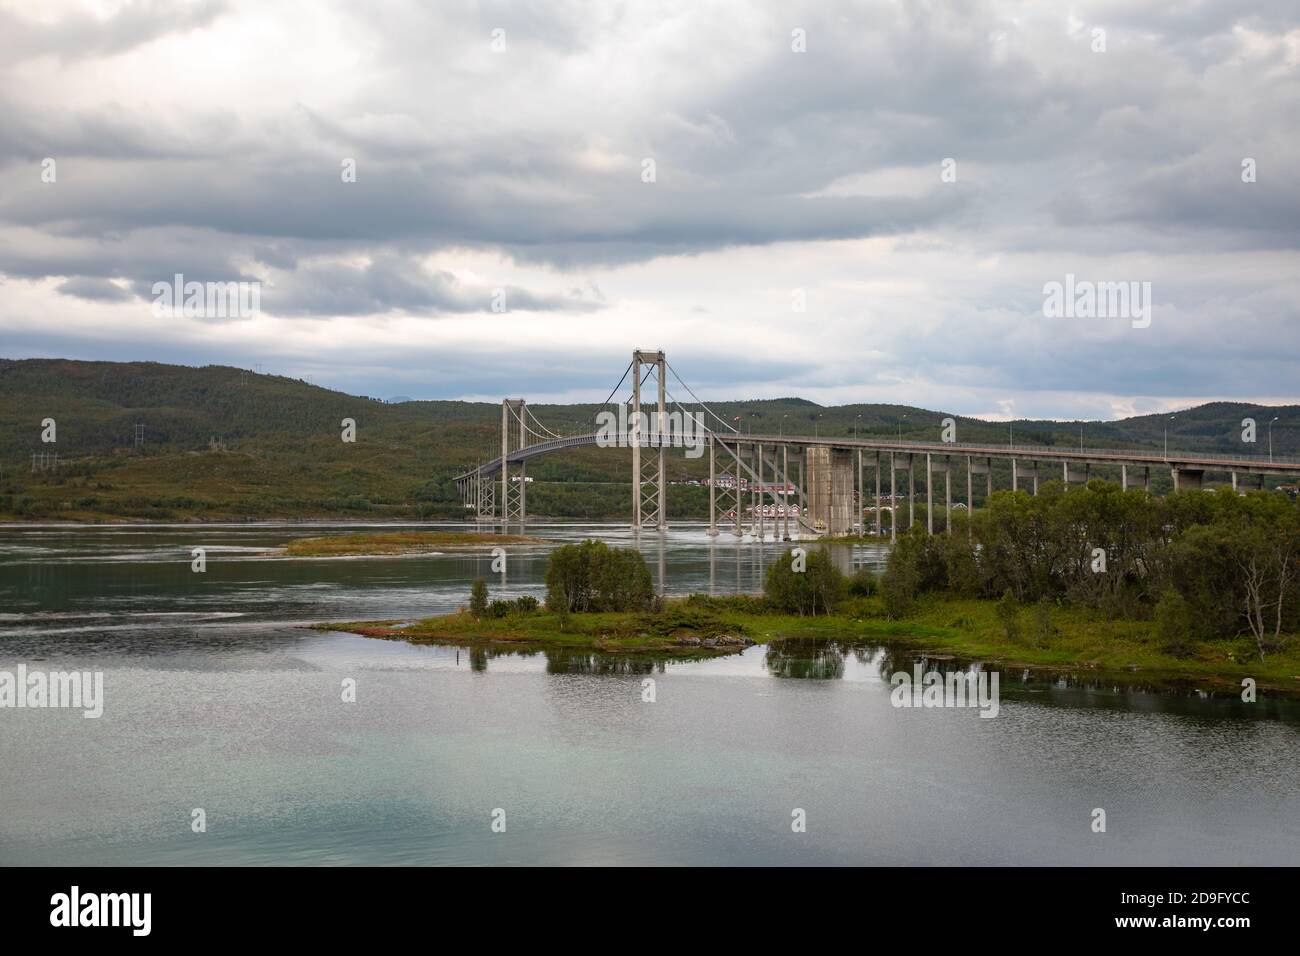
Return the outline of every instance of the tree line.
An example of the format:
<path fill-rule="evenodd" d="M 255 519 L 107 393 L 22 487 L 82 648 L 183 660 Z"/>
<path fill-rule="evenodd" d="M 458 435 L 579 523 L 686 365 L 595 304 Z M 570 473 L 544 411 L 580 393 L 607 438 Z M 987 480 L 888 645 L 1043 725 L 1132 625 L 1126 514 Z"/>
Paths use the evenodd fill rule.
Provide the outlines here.
<path fill-rule="evenodd" d="M 1160 498 L 1095 479 L 1082 488 L 1048 482 L 1036 497 L 1024 492 L 994 492 L 986 507 L 972 515 L 954 514 L 952 534 L 927 536 L 919 527 L 899 537 L 880 583 L 887 614 L 901 617 L 921 594 L 935 592 L 971 597 L 1004 598 L 1022 603 L 1046 601 L 1098 609 L 1113 617 L 1157 620 L 1164 630 L 1185 632 L 1188 638 L 1223 638 L 1249 632 L 1262 656 L 1300 624 L 1300 508 L 1284 494 L 1258 492 L 1241 496 L 1228 489 L 1179 493 Z"/>

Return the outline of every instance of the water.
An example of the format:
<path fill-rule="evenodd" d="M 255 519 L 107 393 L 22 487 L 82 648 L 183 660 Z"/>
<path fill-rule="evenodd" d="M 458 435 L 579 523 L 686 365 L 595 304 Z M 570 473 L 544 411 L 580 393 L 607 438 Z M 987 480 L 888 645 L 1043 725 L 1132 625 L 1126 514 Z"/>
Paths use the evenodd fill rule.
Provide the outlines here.
<path fill-rule="evenodd" d="M 977 709 L 895 709 L 884 675 L 911 663 L 897 648 L 790 643 L 723 659 L 669 663 L 575 655 L 485 654 L 302 629 L 303 622 L 420 617 L 464 604 L 473 577 L 488 578 L 494 596 L 541 595 L 547 545 L 511 548 L 505 585 L 491 571 L 488 550 L 413 558 L 275 560 L 262 552 L 321 526 L 18 528 L 0 529 L 0 669 L 101 670 L 106 697 L 102 718 L 85 720 L 77 710 L 0 709 L 0 863 L 187 864 L 575 864 L 816 863 L 847 864 L 1294 864 L 1300 860 L 1300 707 L 1285 702 L 1220 700 L 1027 680 L 1004 673 L 999 716 L 982 720 Z M 640 541 L 668 593 L 753 591 L 781 547 L 710 539 L 700 527 Z M 558 526 L 535 531 L 551 540 L 630 540 L 619 528 Z M 836 553 L 842 567 L 879 564 L 879 550 L 861 545 Z M 207 573 L 190 572 L 191 547 L 207 548 Z M 1106 810 L 1107 833 L 1092 833 L 1093 808 Z M 341 702 L 343 680 L 356 680 L 357 703 Z M 206 813 L 206 833 L 191 831 L 196 807 Z M 642 702 L 644 678 L 655 680 L 655 703 Z M 806 816 L 807 832 L 791 832 L 796 809 Z M 505 833 L 491 831 L 494 811 L 504 811 Z"/>

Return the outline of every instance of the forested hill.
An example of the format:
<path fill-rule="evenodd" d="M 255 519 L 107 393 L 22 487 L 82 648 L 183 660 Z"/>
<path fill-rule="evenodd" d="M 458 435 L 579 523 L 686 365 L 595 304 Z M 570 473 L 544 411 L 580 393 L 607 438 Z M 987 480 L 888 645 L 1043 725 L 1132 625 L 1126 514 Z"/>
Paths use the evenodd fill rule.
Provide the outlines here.
<path fill-rule="evenodd" d="M 56 360 L 0 360 L 0 517 L 122 515 L 157 517 L 308 515 L 370 511 L 396 516 L 461 514 L 449 477 L 471 464 L 494 456 L 499 445 L 500 405 L 451 401 L 409 401 L 396 404 L 337 392 L 298 380 L 223 366 L 195 368 L 147 362 L 93 362 Z M 1271 408 L 1235 403 L 1213 403 L 1183 412 L 1082 425 L 1087 447 L 1136 446 L 1159 449 L 1167 424 L 1172 448 L 1242 452 L 1241 420 L 1252 416 L 1259 424 L 1257 450 L 1266 451 L 1267 421 L 1279 417 L 1272 430 L 1275 454 L 1296 454 L 1300 446 L 1300 408 Z M 749 431 L 936 440 L 945 411 L 893 405 L 867 404 L 826 407 L 794 398 L 710 403 L 718 413 Z M 585 449 L 537 460 L 529 467 L 538 487 L 529 491 L 533 510 L 577 517 L 624 516 L 629 465 L 626 452 Z M 1005 442 L 1012 426 L 1017 444 L 1079 445 L 1080 423 L 1028 421 L 988 423 L 956 416 L 960 441 Z M 557 432 L 591 431 L 598 408 L 593 405 L 530 405 L 537 417 Z M 705 463 L 673 458 L 672 478 L 698 476 Z M 32 474 L 32 456 L 58 452 L 60 467 Z M 340 441 L 340 422 L 346 417 L 357 421 L 357 443 Z M 57 443 L 41 443 L 42 420 L 56 420 Z M 681 506 L 693 513 L 699 504 L 686 495 Z M 143 426 L 143 443 L 136 445 L 137 422 Z"/>

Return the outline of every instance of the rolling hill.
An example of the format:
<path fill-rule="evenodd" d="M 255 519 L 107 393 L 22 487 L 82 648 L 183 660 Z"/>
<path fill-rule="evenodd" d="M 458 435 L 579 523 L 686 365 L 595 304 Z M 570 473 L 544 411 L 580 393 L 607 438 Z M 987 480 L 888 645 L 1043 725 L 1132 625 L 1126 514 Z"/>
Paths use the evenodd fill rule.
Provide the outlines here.
<path fill-rule="evenodd" d="M 383 401 L 336 392 L 303 381 L 227 367 L 32 359 L 0 361 L 0 520 L 64 519 L 226 520 L 244 518 L 342 517 L 380 519 L 453 518 L 465 514 L 451 477 L 499 451 L 500 405 L 452 401 Z M 1171 448 L 1241 452 L 1241 419 L 1259 421 L 1258 449 L 1265 450 L 1266 422 L 1278 415 L 1272 436 L 1276 455 L 1300 453 L 1300 408 L 1218 402 L 1179 412 L 1104 422 L 1015 421 L 1016 445 L 1078 445 L 1082 424 L 1086 446 L 1160 448 L 1168 424 Z M 945 412 L 907 406 L 866 404 L 825 407 L 798 398 L 710 403 L 718 414 L 754 432 L 936 439 Z M 628 515 L 630 452 L 585 448 L 531 462 L 530 513 L 560 517 L 624 519 Z M 529 405 L 539 419 L 558 432 L 592 431 L 598 405 Z M 1009 425 L 955 416 L 961 441 L 1006 442 Z M 683 485 L 669 496 L 672 517 L 703 517 L 707 502 L 703 488 Z M 669 468 L 672 480 L 704 476 L 708 463 L 673 455 Z M 357 421 L 357 441 L 350 445 L 339 440 L 343 418 Z M 54 419 L 57 442 L 42 443 L 42 421 Z"/>

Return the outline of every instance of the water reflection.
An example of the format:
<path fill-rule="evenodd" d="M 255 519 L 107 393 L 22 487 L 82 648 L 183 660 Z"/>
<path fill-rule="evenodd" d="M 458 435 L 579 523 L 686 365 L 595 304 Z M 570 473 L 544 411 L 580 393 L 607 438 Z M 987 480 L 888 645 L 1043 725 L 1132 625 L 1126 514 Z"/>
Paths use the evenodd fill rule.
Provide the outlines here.
<path fill-rule="evenodd" d="M 840 679 L 844 677 L 845 667 L 844 651 L 837 642 L 777 641 L 767 646 L 764 658 L 764 665 L 769 673 L 778 678 L 816 679 Z"/>

